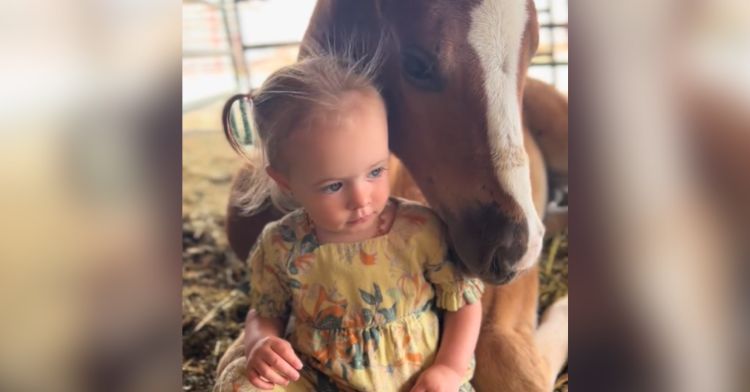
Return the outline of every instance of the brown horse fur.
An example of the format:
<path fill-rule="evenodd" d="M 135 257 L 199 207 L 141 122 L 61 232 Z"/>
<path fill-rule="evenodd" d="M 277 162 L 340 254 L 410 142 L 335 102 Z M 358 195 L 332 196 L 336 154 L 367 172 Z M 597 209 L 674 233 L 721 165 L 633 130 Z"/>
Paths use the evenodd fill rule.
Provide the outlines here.
<path fill-rule="evenodd" d="M 365 1 L 319 0 L 304 39 L 301 56 L 309 55 L 306 45 L 315 44 L 338 53 L 343 45 L 356 57 L 371 57 L 377 47 L 384 51 L 379 80 L 388 109 L 391 150 L 402 160 L 404 167 L 394 163 L 391 180 L 394 194 L 428 202 L 446 223 L 457 263 L 467 271 L 490 283 L 483 298 L 483 324 L 476 352 L 477 368 L 473 382 L 479 391 L 549 391 L 567 355 L 567 298 L 559 301 L 548 310 L 537 326 L 538 267 L 520 268 L 521 260 L 530 248 L 532 237 L 540 239 L 538 217 L 544 213 L 548 189 L 545 158 L 549 157 L 554 169 L 560 169 L 567 156 L 567 142 L 561 147 L 552 142 L 537 144 L 537 140 L 553 140 L 565 137 L 558 127 L 552 127 L 548 138 L 543 125 L 532 133 L 523 128 L 522 145 L 517 145 L 507 129 L 500 129 L 500 150 L 493 150 L 490 134 L 492 110 L 502 110 L 501 125 L 521 124 L 521 110 L 531 110 L 524 123 L 531 126 L 545 123 L 535 120 L 548 114 L 542 102 L 548 94 L 559 94 L 535 83 L 526 83 L 526 70 L 537 46 L 538 32 L 535 9 L 532 0 L 416 0 L 410 1 L 376 0 Z M 500 48 L 509 49 L 520 39 L 517 56 L 504 55 L 492 60 L 490 71 L 515 76 L 514 91 L 485 91 L 487 59 L 483 60 L 468 41 L 473 12 L 478 6 L 491 7 L 490 11 L 518 11 L 521 6 L 526 19 L 515 37 L 510 30 L 494 30 L 496 23 L 484 28 L 497 34 L 486 37 Z M 282 216 L 269 202 L 248 216 L 243 215 L 239 199 L 253 175 L 263 175 L 262 168 L 247 166 L 237 174 L 228 208 L 227 232 L 231 247 L 244 259 L 265 223 Z M 507 170 L 528 170 L 529 193 L 521 195 L 498 178 Z M 413 61 L 415 57 L 429 63 L 427 78 L 412 80 L 405 76 L 405 61 Z M 218 374 L 235 357 L 242 354 L 242 335 L 219 362 Z M 525 99 L 524 86 L 543 93 L 531 99 Z M 567 121 L 567 113 L 558 111 L 553 114 Z M 360 41 L 358 45 L 350 45 L 352 36 Z M 517 58 L 516 65 L 507 60 Z"/>
<path fill-rule="evenodd" d="M 525 125 L 531 133 L 543 154 L 552 187 L 562 187 L 567 186 L 568 168 L 568 105 L 567 98 L 555 90 L 553 86 L 537 80 L 528 78 L 526 82 L 523 99 L 524 104 L 523 117 Z"/>

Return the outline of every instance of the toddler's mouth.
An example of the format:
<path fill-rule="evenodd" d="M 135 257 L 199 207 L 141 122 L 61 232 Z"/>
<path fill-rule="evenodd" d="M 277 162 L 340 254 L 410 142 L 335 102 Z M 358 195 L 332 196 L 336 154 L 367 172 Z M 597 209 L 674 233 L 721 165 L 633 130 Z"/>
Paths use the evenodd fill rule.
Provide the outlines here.
<path fill-rule="evenodd" d="M 347 223 L 351 225 L 354 225 L 363 223 L 367 221 L 374 216 L 374 213 L 370 213 L 366 215 L 356 219 L 348 221 Z"/>

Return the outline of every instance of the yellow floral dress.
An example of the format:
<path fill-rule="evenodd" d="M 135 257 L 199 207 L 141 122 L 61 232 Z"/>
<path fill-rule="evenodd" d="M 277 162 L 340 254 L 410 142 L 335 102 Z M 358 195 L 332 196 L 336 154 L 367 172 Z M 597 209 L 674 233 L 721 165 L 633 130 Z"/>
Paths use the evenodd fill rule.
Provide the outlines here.
<path fill-rule="evenodd" d="M 452 311 L 479 300 L 483 291 L 481 280 L 464 278 L 447 258 L 444 229 L 441 222 L 430 209 L 414 202 L 392 198 L 396 206 L 395 221 L 387 234 L 359 242 L 319 244 L 303 210 L 294 211 L 280 220 L 267 225 L 255 246 L 248 261 L 251 270 L 250 305 L 263 317 L 295 317 L 287 337 L 304 365 L 301 380 L 274 390 L 359 391 L 409 391 L 421 371 L 431 364 L 438 349 L 439 327 L 437 308 Z M 251 391 L 255 390 L 244 375 L 244 358 L 222 374 L 215 390 L 224 391 Z M 468 382 L 473 374 L 473 362 L 467 369 L 463 391 L 472 389 Z"/>

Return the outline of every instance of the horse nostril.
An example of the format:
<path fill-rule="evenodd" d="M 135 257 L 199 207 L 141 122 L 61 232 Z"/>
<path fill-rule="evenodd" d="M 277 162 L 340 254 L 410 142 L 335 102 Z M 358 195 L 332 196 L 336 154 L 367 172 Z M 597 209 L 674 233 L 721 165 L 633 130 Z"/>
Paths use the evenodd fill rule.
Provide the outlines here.
<path fill-rule="evenodd" d="M 498 233 L 495 245 L 489 249 L 485 257 L 485 265 L 487 269 L 488 280 L 495 284 L 503 284 L 507 283 L 515 277 L 517 272 L 517 264 L 521 261 L 526 249 L 526 238 L 528 237 L 523 234 L 518 226 L 509 226 Z"/>
<path fill-rule="evenodd" d="M 504 253 L 501 247 L 496 247 L 488 256 L 488 258 L 484 264 L 489 267 L 485 276 L 485 280 L 490 283 L 498 285 L 506 284 L 514 278 L 517 272 L 512 267 L 512 261 L 506 258 Z"/>
<path fill-rule="evenodd" d="M 460 254 L 462 267 L 489 284 L 504 284 L 513 279 L 527 249 L 529 236 L 529 230 L 526 220 L 522 214 L 520 207 L 507 211 L 500 208 L 495 204 L 487 204 L 475 209 L 470 209 L 460 215 L 460 219 L 453 226 L 459 228 L 450 234 L 455 242 L 456 249 Z"/>

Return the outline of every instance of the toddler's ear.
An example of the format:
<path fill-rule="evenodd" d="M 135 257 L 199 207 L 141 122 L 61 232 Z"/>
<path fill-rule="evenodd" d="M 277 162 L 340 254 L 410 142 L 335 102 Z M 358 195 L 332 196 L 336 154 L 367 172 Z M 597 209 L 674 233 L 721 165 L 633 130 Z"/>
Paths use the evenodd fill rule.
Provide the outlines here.
<path fill-rule="evenodd" d="M 290 193 L 291 191 L 288 180 L 284 174 L 274 169 L 269 165 L 265 169 L 267 173 L 274 181 L 278 185 L 280 189 L 286 193 Z"/>

